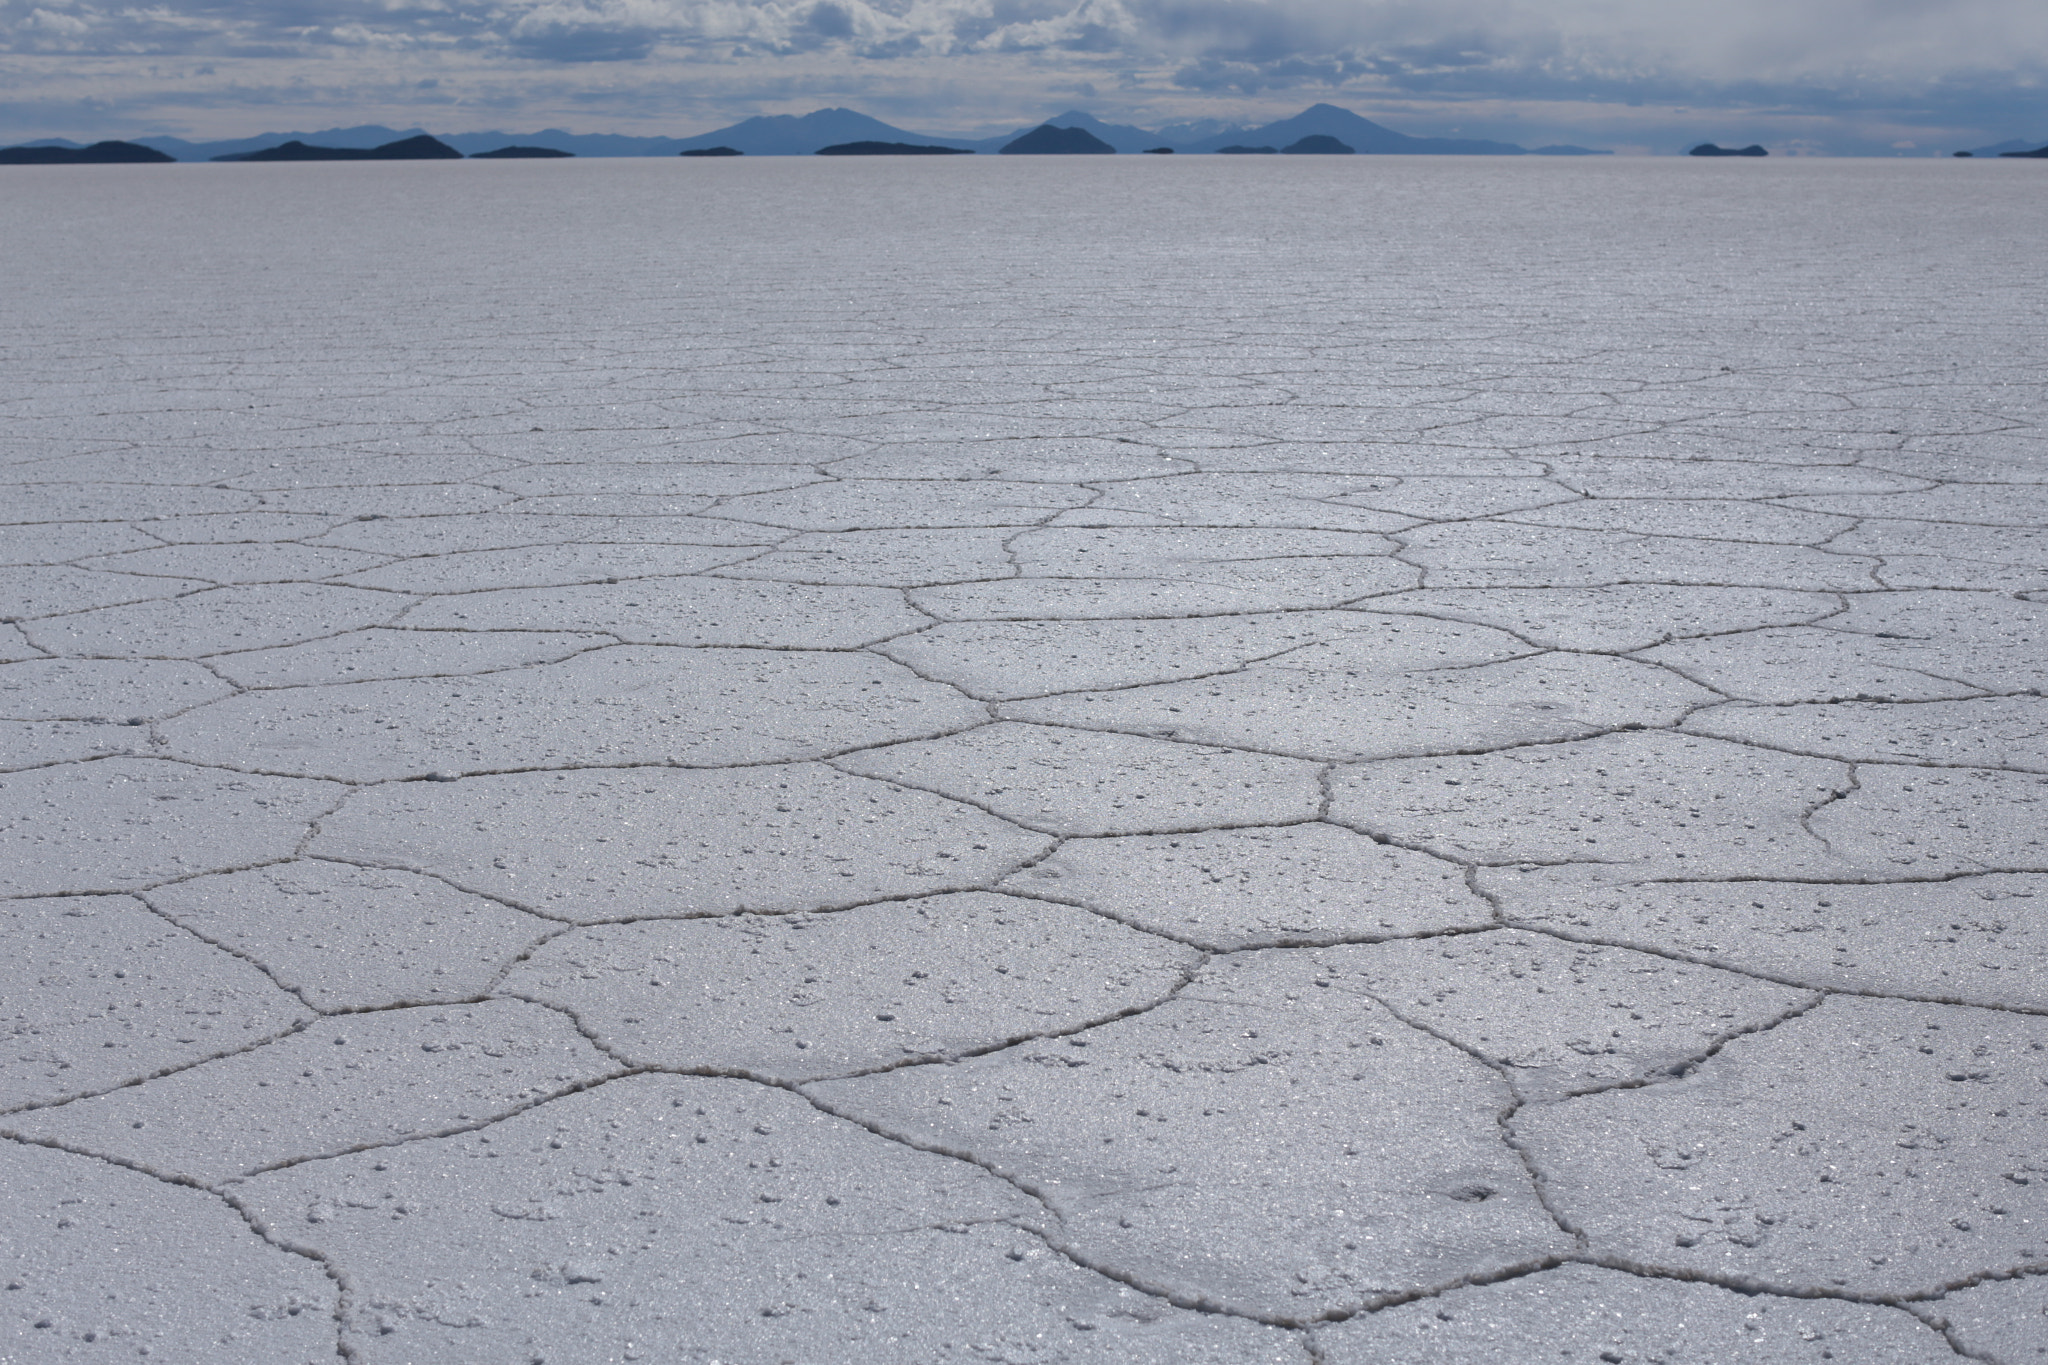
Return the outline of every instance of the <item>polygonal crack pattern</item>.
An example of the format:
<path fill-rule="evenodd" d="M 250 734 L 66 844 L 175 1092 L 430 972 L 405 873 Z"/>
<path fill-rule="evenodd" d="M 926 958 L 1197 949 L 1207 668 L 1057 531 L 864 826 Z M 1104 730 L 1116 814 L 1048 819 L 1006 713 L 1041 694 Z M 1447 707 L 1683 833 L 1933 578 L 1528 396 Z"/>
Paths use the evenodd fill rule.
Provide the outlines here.
<path fill-rule="evenodd" d="M 1176 165 L 1185 203 L 1096 167 L 1123 233 L 1028 166 L 860 167 L 893 187 L 816 213 L 784 166 L 742 164 L 709 196 L 651 162 L 589 165 L 573 231 L 520 176 L 406 181 L 416 214 L 303 180 L 26 178 L 0 206 L 16 292 L 40 344 L 12 356 L 0 438 L 0 1189 L 0 1357 L 215 1362 L 1026 1361 L 1049 1365 L 1726 1360 L 2039 1363 L 2048 1303 L 2048 462 L 2038 309 L 1983 287 L 2034 234 L 2031 199 L 1987 197 L 1960 243 L 1910 163 L 1819 176 L 1801 196 L 1609 163 L 1526 166 L 1514 213 L 1470 213 L 1478 168 Z M 628 283 L 650 213 L 689 250 Z M 82 265 L 67 195 L 113 187 Z M 1713 253 L 1642 249 L 1643 223 L 1677 240 L 1711 215 Z M 930 199 L 931 169 L 959 170 L 974 194 Z M 470 235 L 427 252 L 414 235 L 443 220 Z M 1287 169 L 1251 197 L 1221 175 Z M 220 289 L 220 259 L 270 263 Z M 1628 233 L 1583 212 L 1621 199 Z"/>

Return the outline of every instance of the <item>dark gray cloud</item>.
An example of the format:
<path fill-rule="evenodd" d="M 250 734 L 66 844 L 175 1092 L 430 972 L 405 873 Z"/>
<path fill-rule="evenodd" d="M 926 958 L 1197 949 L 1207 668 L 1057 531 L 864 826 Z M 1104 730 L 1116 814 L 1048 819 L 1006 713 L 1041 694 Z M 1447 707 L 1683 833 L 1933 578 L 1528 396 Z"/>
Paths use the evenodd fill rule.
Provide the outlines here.
<path fill-rule="evenodd" d="M 662 36 L 659 31 L 648 27 L 602 22 L 602 16 L 549 16 L 528 18 L 512 25 L 505 42 L 512 56 L 563 63 L 636 61 L 650 56 Z"/>

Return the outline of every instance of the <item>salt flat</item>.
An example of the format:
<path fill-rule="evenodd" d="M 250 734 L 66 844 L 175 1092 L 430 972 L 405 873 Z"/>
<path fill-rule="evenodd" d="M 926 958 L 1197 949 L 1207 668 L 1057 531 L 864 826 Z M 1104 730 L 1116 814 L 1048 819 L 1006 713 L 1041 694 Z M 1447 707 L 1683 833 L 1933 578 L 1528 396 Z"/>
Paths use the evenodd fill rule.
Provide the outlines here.
<path fill-rule="evenodd" d="M 0 1016 L 0 1361 L 461 1363 L 710 1362 L 2030 1362 L 2048 1355 L 2048 379 L 2036 168 L 2018 163 L 1126 158 L 9 168 L 0 209 L 9 258 L 0 413 Z"/>

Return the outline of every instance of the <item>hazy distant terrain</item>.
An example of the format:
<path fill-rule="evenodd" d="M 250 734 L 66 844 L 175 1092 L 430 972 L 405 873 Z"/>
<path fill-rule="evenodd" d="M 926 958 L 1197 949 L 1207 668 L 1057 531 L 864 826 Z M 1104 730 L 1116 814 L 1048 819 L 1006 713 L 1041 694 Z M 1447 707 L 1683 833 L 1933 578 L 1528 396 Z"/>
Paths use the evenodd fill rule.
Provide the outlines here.
<path fill-rule="evenodd" d="M 514 144 L 552 148 L 584 157 L 672 156 L 687 150 L 727 145 L 751 156 L 811 155 L 826 146 L 851 142 L 916 142 L 992 153 L 1038 125 L 1030 124 L 987 138 L 959 138 L 902 129 L 850 109 L 830 108 L 799 116 L 763 116 L 687 137 L 576 134 L 556 127 L 526 134 L 490 131 L 434 135 L 468 156 Z M 1081 110 L 1070 110 L 1042 121 L 1063 128 L 1081 127 L 1123 154 L 1164 146 L 1188 153 L 1213 152 L 1233 143 L 1248 141 L 1284 145 L 1314 134 L 1335 136 L 1362 154 L 1596 154 L 1594 149 L 1558 146 L 1529 149 L 1505 142 L 1412 137 L 1330 104 L 1318 104 L 1290 118 L 1250 128 L 1206 122 L 1152 130 L 1105 122 Z M 315 131 L 277 132 L 221 141 L 195 142 L 164 135 L 129 139 L 185 162 L 247 154 L 292 140 L 339 148 L 371 148 L 425 133 L 427 129 L 364 125 Z M 62 139 L 46 139 L 45 145 L 77 145 Z"/>
<path fill-rule="evenodd" d="M 853 142 L 916 143 L 992 154 L 1040 124 L 1034 122 L 985 138 L 934 134 L 905 129 L 848 108 L 825 108 L 803 115 L 757 116 L 707 132 L 679 137 L 570 132 L 559 127 L 530 132 L 481 131 L 434 135 L 467 156 L 517 145 L 554 149 L 583 157 L 664 157 L 725 145 L 750 156 L 809 156 L 828 146 Z M 1501 141 L 1410 136 L 1333 104 L 1318 103 L 1288 118 L 1251 127 L 1207 120 L 1153 128 L 1107 122 L 1083 110 L 1070 109 L 1039 122 L 1062 128 L 1080 128 L 1127 155 L 1167 146 L 1180 153 L 1212 153 L 1233 145 L 1284 147 L 1308 136 L 1332 136 L 1362 154 L 1605 156 L 1605 149 L 1568 145 L 1523 146 Z M 361 125 L 310 131 L 276 132 L 216 141 L 193 141 L 162 135 L 127 139 L 184 162 L 240 156 L 293 140 L 337 148 L 372 148 L 428 132 L 425 128 Z M 2038 148 L 2047 138 L 2015 138 L 1968 150 L 1980 158 Z M 1701 135 L 1664 150 L 1679 155 L 1709 138 Z M 22 145 L 78 147 L 79 143 L 51 137 Z"/>

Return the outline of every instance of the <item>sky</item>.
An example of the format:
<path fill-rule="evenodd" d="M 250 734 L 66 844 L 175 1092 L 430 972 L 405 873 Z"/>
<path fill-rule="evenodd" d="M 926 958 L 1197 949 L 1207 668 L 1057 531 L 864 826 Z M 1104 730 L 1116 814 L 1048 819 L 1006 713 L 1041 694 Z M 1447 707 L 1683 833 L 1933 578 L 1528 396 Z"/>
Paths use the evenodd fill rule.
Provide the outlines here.
<path fill-rule="evenodd" d="M 2034 0 L 1002 0 L 0 0 L 0 141 L 172 134 L 197 140 L 372 123 L 450 133 L 487 130 L 694 135 L 752 116 L 848 106 L 917 132 L 987 136 L 1073 108 L 1149 128 L 1205 120 L 1252 126 L 1327 100 L 1410 134 L 1496 138 L 1531 146 L 1562 141 L 1629 152 L 1671 153 L 1697 141 L 1762 142 L 1780 153 L 1926 155 L 2018 138 L 2048 142 L 2048 3 Z"/>

